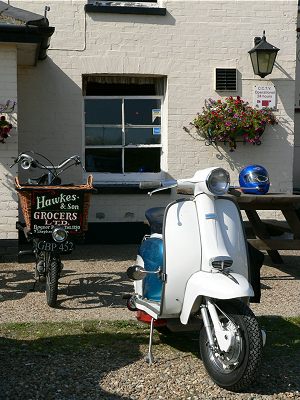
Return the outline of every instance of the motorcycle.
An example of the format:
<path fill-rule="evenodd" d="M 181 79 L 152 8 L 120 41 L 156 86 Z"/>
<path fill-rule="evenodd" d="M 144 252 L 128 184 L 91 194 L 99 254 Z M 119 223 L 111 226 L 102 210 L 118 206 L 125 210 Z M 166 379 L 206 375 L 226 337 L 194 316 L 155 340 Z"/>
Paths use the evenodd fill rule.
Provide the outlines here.
<path fill-rule="evenodd" d="M 61 254 L 70 254 L 74 248 L 74 243 L 83 237 L 84 232 L 87 228 L 87 220 L 89 204 L 89 196 L 93 189 L 91 176 L 89 177 L 86 185 L 61 185 L 60 174 L 73 165 L 81 165 L 80 157 L 75 154 L 58 165 L 54 165 L 43 155 L 31 151 L 27 153 L 20 153 L 11 167 L 18 163 L 22 169 L 27 170 L 37 168 L 47 172 L 37 178 L 29 178 L 24 186 L 19 183 L 19 179 L 15 177 L 15 186 L 18 193 L 25 223 L 18 221 L 15 227 L 24 233 L 25 237 L 32 245 L 32 249 L 19 251 L 19 255 L 34 255 L 35 261 L 33 292 L 37 282 L 46 281 L 46 296 L 47 304 L 51 307 L 57 307 L 58 281 L 63 268 Z"/>
<path fill-rule="evenodd" d="M 261 360 L 265 334 L 260 328 L 257 319 L 249 307 L 249 300 L 254 294 L 250 281 L 250 269 L 247 245 L 240 212 L 233 196 L 229 196 L 230 180 L 228 172 L 221 168 L 210 168 L 197 171 L 191 179 L 181 179 L 169 186 L 157 188 L 148 194 L 152 195 L 155 192 L 176 187 L 179 194 L 192 194 L 192 196 L 171 202 L 165 209 L 158 207 L 147 210 L 146 214 L 152 233 L 144 237 L 139 249 L 135 265 L 128 267 L 127 276 L 134 281 L 134 294 L 127 297 L 127 305 L 130 310 L 137 312 L 137 318 L 141 321 L 150 323 L 149 351 L 146 358 L 149 364 L 153 364 L 152 344 L 153 328 L 176 332 L 199 329 L 200 333 L 199 339 L 200 355 L 207 372 L 214 382 L 221 387 L 233 391 L 241 391 L 255 379 Z"/>

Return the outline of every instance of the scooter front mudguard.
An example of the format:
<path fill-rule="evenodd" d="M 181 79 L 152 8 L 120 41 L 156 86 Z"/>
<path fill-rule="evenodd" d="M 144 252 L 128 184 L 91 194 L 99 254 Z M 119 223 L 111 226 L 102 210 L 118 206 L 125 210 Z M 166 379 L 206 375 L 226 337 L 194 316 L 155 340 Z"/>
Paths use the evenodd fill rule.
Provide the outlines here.
<path fill-rule="evenodd" d="M 200 271 L 195 273 L 194 273 L 188 281 L 186 286 L 184 298 L 180 319 L 182 324 L 187 324 L 193 306 L 198 297 L 203 296 L 218 299 L 230 299 L 255 296 L 253 290 L 247 279 L 243 276 L 236 273 L 232 273 L 228 276 L 224 274 L 215 272 L 208 272 Z"/>

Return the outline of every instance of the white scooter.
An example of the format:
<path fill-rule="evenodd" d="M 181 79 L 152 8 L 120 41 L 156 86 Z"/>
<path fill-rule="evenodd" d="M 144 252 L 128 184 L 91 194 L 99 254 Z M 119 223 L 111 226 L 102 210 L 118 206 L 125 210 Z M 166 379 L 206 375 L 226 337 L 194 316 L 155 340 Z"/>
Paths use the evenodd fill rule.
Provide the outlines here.
<path fill-rule="evenodd" d="M 226 196 L 229 189 L 229 173 L 221 168 L 209 168 L 195 172 L 194 178 L 178 180 L 172 187 L 176 186 L 178 193 L 193 193 L 192 197 L 186 198 L 170 203 L 162 214 L 162 208 L 154 208 L 147 211 L 146 215 L 151 227 L 151 235 L 145 237 L 140 247 L 136 264 L 127 269 L 128 277 L 134 280 L 134 293 L 127 301 L 128 308 L 133 311 L 138 311 L 138 319 L 150 322 L 149 351 L 147 357 L 149 364 L 153 363 L 152 345 L 153 326 L 165 326 L 172 331 L 188 330 L 197 327 L 201 330 L 199 342 L 201 358 L 208 373 L 216 384 L 231 391 L 241 391 L 254 380 L 261 360 L 264 334 L 261 330 L 253 313 L 248 306 L 250 297 L 255 295 L 249 281 L 250 277 L 247 247 L 240 211 L 233 196 Z M 170 188 L 170 186 L 157 189 L 149 194 Z"/>

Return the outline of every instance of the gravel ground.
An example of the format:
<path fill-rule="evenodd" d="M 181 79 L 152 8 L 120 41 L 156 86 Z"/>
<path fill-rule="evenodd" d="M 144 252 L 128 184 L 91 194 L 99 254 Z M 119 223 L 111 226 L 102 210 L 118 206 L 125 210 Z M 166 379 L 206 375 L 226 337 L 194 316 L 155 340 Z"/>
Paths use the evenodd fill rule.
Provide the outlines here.
<path fill-rule="evenodd" d="M 45 283 L 37 283 L 34 293 L 30 291 L 33 286 L 33 263 L 31 262 L 17 264 L 13 263 L 5 264 L 0 264 L 0 293 L 2 297 L 0 322 L 53 321 L 58 321 L 92 319 L 104 319 L 115 320 L 134 319 L 134 314 L 128 310 L 121 295 L 132 291 L 132 285 L 126 274 L 127 267 L 135 261 L 137 246 L 130 245 L 126 246 L 78 246 L 71 256 L 66 256 L 63 262 L 64 266 L 62 276 L 59 281 L 58 308 L 54 309 L 46 306 Z"/>
<path fill-rule="evenodd" d="M 300 399 L 300 360 L 282 356 L 263 364 L 256 384 L 252 386 L 251 391 L 239 395 L 221 389 L 214 385 L 207 375 L 200 360 L 179 348 L 172 348 L 163 345 L 163 336 L 154 346 L 155 364 L 150 367 L 142 360 L 147 350 L 146 344 L 136 345 L 134 340 L 124 343 L 124 348 L 131 348 L 130 356 L 107 346 L 91 352 L 84 351 L 78 356 L 58 354 L 29 354 L 24 343 L 24 351 L 12 356 L 0 353 L 0 399 L 53 399 L 64 400 L 97 399 L 150 399 L 188 399 L 192 400 L 203 399 Z M 121 320 L 134 319 L 134 314 L 126 309 L 122 294 L 131 291 L 131 283 L 127 280 L 125 272 L 128 265 L 134 262 L 137 246 L 85 246 L 77 249 L 69 259 L 64 262 L 64 274 L 60 280 L 59 293 L 59 308 L 53 309 L 47 307 L 43 285 L 38 283 L 35 293 L 29 291 L 32 286 L 32 263 L 0 263 L 0 322 L 57 321 L 92 319 L 105 320 Z M 299 261 L 300 252 L 287 252 L 282 252 L 285 264 L 277 268 L 267 257 L 262 270 L 262 298 L 260 304 L 254 304 L 250 307 L 258 315 L 294 316 L 300 314 L 300 272 Z"/>

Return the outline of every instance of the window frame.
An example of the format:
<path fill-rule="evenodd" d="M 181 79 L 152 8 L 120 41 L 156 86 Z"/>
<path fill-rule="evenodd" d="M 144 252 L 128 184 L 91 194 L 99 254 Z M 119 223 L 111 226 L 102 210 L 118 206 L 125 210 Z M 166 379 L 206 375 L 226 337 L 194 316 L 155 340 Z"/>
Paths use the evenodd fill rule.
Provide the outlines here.
<path fill-rule="evenodd" d="M 88 148 L 105 148 L 103 149 L 115 148 L 122 149 L 122 168 L 124 171 L 124 149 L 129 148 L 161 148 L 160 161 L 160 172 L 126 172 L 122 173 L 100 172 L 84 172 L 85 177 L 92 174 L 95 183 L 117 183 L 126 184 L 155 180 L 160 180 L 164 179 L 164 171 L 166 171 L 166 150 L 165 152 L 166 145 L 165 122 L 164 99 L 164 95 L 146 95 L 132 96 L 128 95 L 114 96 L 91 96 L 87 95 L 83 96 L 82 107 L 82 158 L 85 164 L 85 150 Z M 145 100 L 149 99 L 160 100 L 161 104 L 161 120 L 160 125 L 161 133 L 161 144 L 135 144 L 125 145 L 125 130 L 129 127 L 125 125 L 125 119 L 124 104 L 126 99 L 133 100 Z M 102 100 L 114 99 L 122 99 L 122 125 L 116 124 L 85 124 L 85 100 Z M 85 127 L 102 127 L 120 127 L 122 130 L 122 144 L 118 145 L 85 145 Z M 136 128 L 154 128 L 158 125 L 130 125 Z"/>

